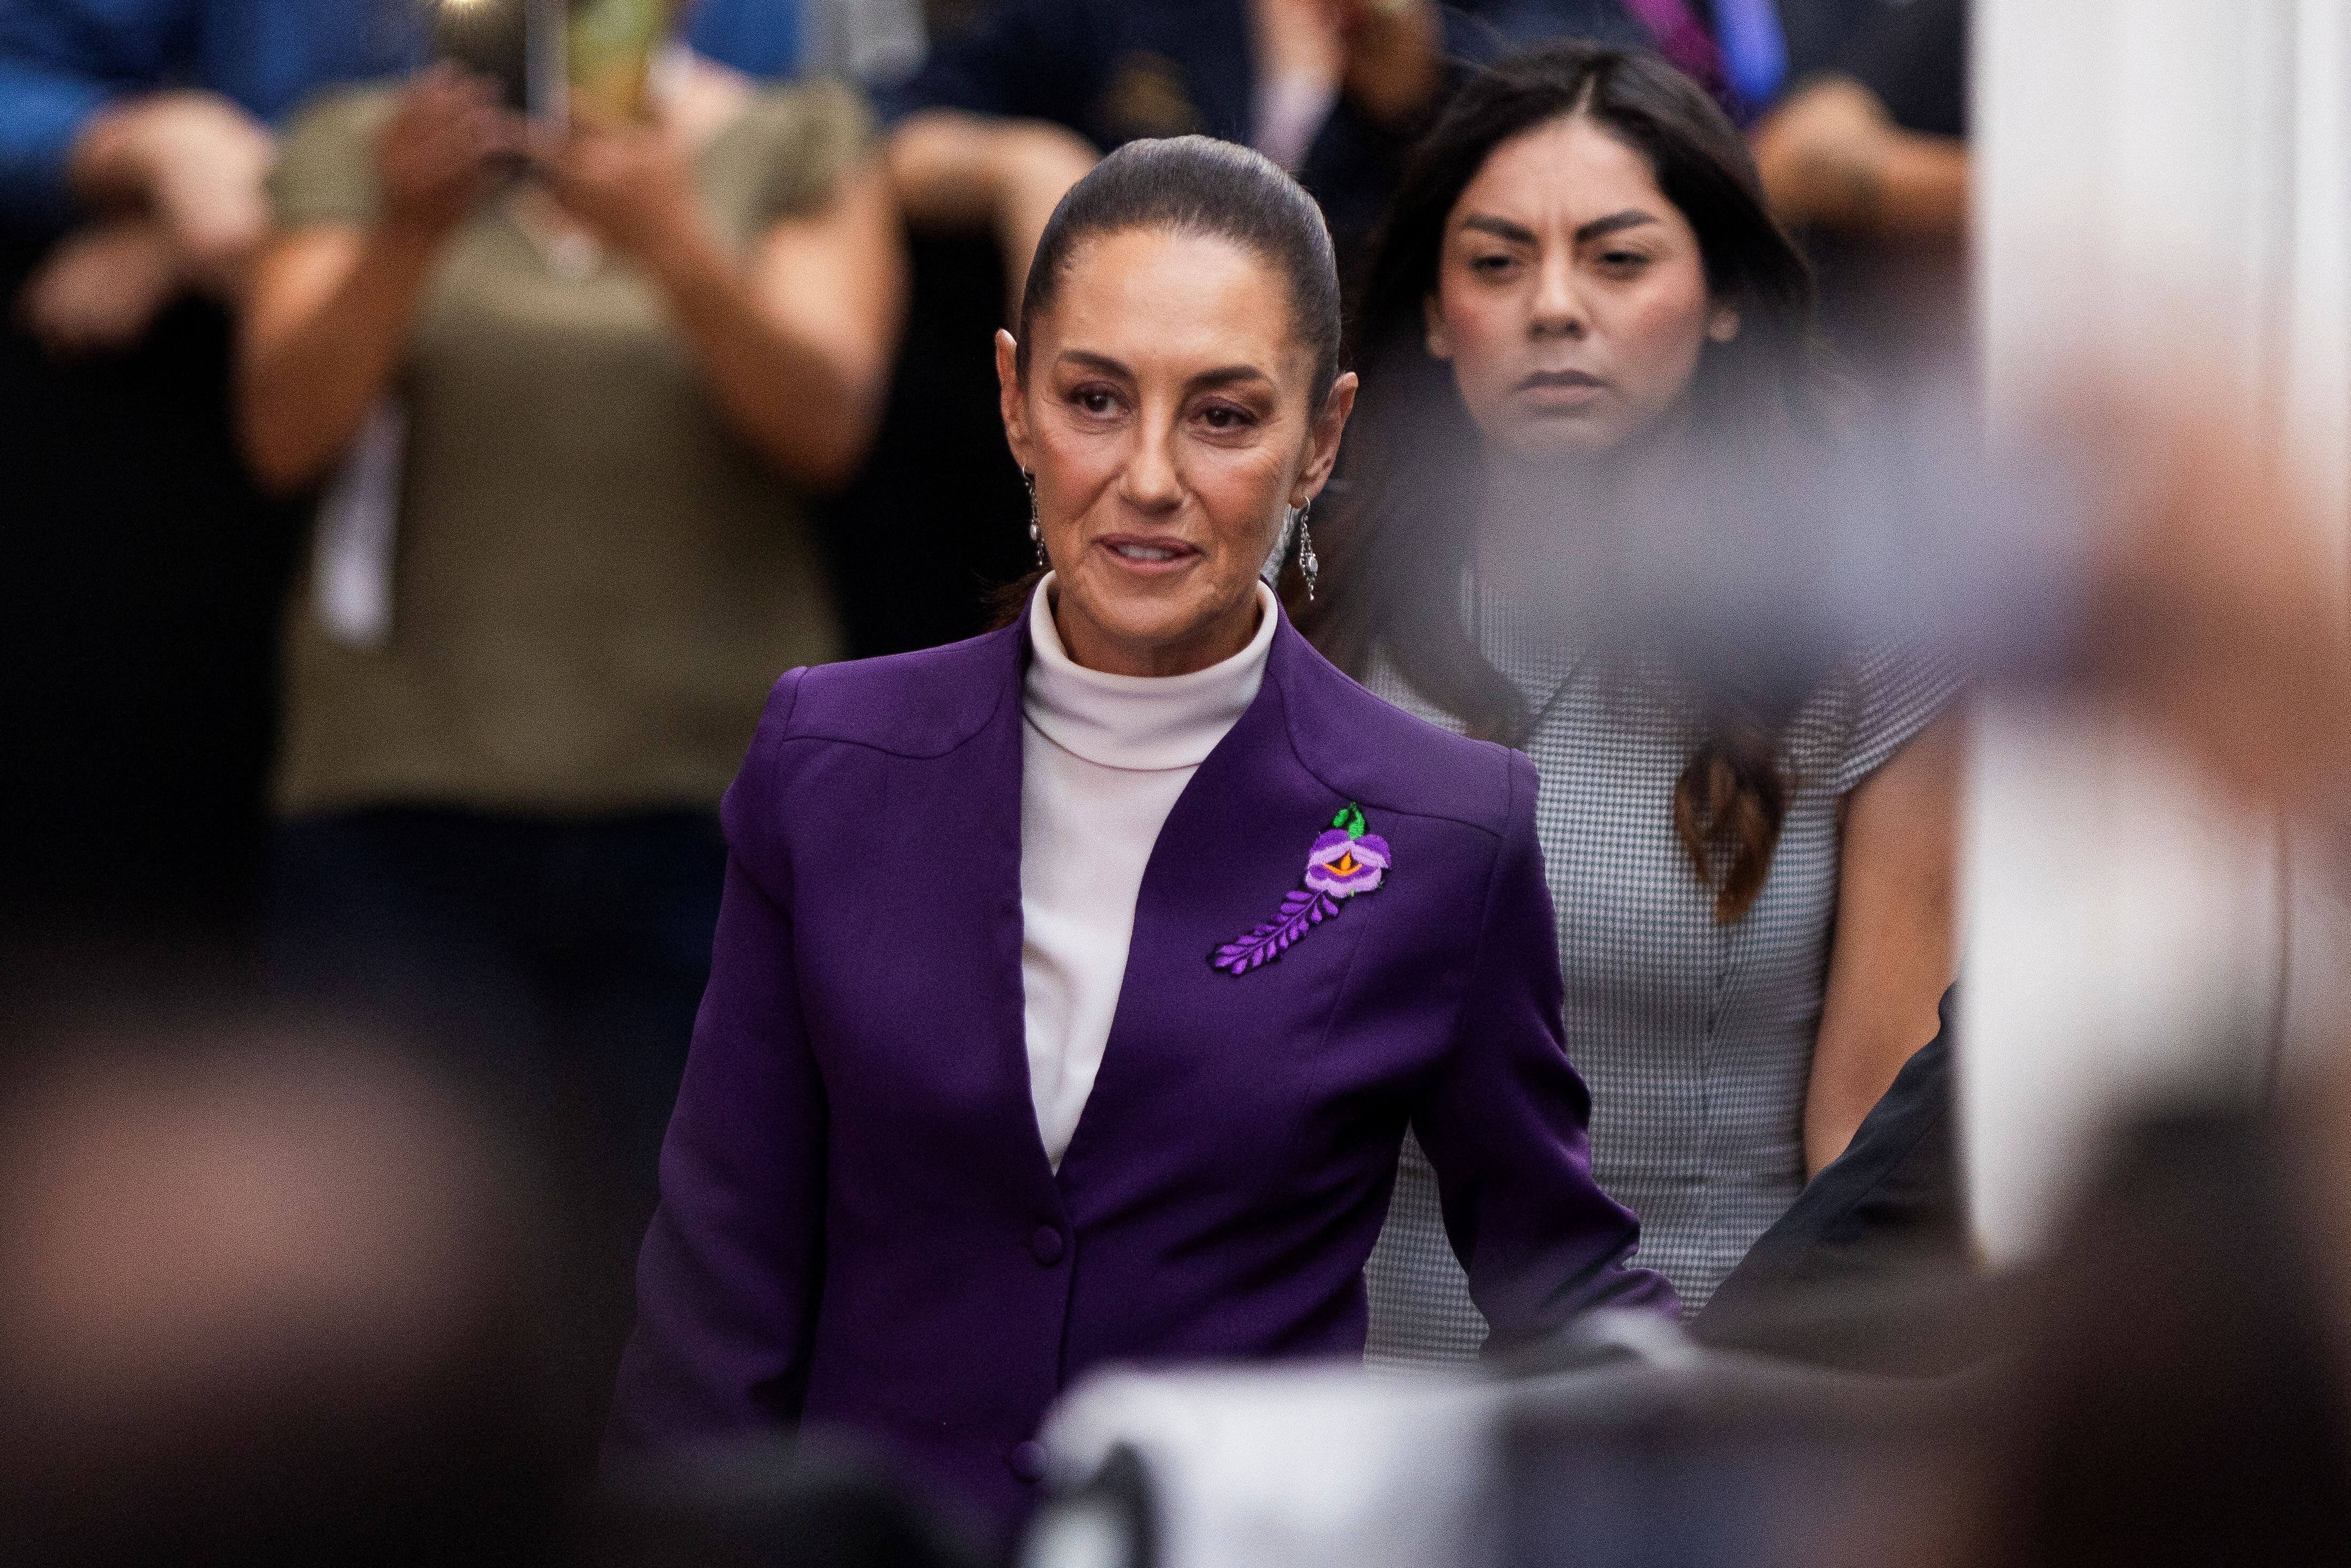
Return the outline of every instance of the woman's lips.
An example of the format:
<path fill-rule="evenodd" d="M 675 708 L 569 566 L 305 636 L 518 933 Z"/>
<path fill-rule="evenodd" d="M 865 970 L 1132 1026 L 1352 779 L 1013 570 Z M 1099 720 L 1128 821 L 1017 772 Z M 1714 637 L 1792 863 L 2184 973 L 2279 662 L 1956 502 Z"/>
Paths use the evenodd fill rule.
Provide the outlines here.
<path fill-rule="evenodd" d="M 1180 571 L 1200 557 L 1201 552 L 1194 545 L 1176 538 L 1119 535 L 1102 536 L 1096 542 L 1122 569 L 1147 575 L 1163 575 Z"/>
<path fill-rule="evenodd" d="M 1520 396 L 1539 406 L 1563 409 L 1579 407 L 1593 400 L 1606 389 L 1605 381 L 1583 370 L 1535 371 L 1523 378 L 1515 389 Z"/>

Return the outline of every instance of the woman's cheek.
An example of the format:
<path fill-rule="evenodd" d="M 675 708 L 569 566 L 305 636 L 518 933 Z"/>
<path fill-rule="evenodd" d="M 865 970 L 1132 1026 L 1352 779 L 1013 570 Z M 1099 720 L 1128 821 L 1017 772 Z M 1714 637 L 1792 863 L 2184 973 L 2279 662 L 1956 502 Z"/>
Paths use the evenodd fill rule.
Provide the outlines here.
<path fill-rule="evenodd" d="M 1211 449 L 1202 453 L 1195 486 L 1207 504 L 1220 541 L 1243 548 L 1250 545 L 1280 504 L 1284 474 L 1278 455 L 1264 446 L 1241 451 Z"/>
<path fill-rule="evenodd" d="M 1625 369 L 1645 384 L 1654 401 L 1668 404 L 1677 400 L 1691 377 L 1702 348 L 1708 316 L 1708 302 L 1704 294 L 1677 289 L 1639 301 L 1627 339 L 1633 350 Z"/>
<path fill-rule="evenodd" d="M 1072 511 L 1082 512 L 1119 468 L 1123 439 L 1117 431 L 1084 430 L 1069 421 L 1049 428 L 1043 445 L 1043 462 L 1050 467 L 1054 493 L 1065 498 Z"/>
<path fill-rule="evenodd" d="M 1486 384 L 1507 378 L 1509 361 L 1520 334 L 1513 329 L 1507 307 L 1500 301 L 1463 300 L 1446 312 L 1445 324 L 1458 373 L 1463 379 Z"/>

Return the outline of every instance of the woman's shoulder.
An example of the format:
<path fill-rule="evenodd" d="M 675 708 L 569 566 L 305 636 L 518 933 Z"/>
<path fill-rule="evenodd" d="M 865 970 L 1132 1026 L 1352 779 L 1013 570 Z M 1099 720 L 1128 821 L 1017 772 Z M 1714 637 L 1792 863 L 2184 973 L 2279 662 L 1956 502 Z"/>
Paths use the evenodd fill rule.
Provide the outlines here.
<path fill-rule="evenodd" d="M 1801 776 L 1840 796 L 1857 786 L 1961 700 L 1966 689 L 1966 671 L 1956 660 L 1929 651 L 1894 644 L 1854 649 L 1792 723 L 1787 737 L 1788 757 Z"/>
<path fill-rule="evenodd" d="M 775 684 L 752 746 L 752 765 L 795 743 L 852 746 L 910 758 L 937 757 L 955 750 L 985 728 L 1005 701 L 1017 701 L 1019 671 L 1017 628 L 1007 628 L 967 640 L 918 651 L 801 668 L 787 673 Z"/>
<path fill-rule="evenodd" d="M 1292 648 L 1288 691 L 1291 735 L 1304 764 L 1349 798 L 1392 812 L 1444 818 L 1503 836 L 1518 815 L 1531 815 L 1535 771 L 1525 756 L 1500 745 L 1470 738 L 1405 710 L 1341 671 L 1300 638 Z"/>

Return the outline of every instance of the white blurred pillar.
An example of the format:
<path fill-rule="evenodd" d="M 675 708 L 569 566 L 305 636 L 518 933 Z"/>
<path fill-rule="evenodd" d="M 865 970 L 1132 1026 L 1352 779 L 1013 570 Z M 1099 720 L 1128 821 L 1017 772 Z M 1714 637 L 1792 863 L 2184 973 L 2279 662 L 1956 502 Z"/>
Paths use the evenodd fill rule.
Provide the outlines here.
<path fill-rule="evenodd" d="M 1977 275 L 1986 376 L 1996 420 L 2025 417 L 2041 379 L 2064 354 L 2086 346 L 2160 375 L 2200 374 L 2213 416 L 2260 436 L 2304 472 L 2351 610 L 2351 4 L 2335 0 L 1979 0 L 1975 14 Z M 2089 724 L 2065 707 L 2004 702 L 1984 715 L 1970 810 L 1961 1096 L 1970 1189 L 1980 1241 L 1998 1261 L 2027 1253 L 2115 1115 L 2189 1087 L 2258 1094 L 2281 1048 L 2318 1049 L 2342 994 L 2344 911 L 2293 869 L 2276 824 L 2243 819 L 2140 737 Z"/>

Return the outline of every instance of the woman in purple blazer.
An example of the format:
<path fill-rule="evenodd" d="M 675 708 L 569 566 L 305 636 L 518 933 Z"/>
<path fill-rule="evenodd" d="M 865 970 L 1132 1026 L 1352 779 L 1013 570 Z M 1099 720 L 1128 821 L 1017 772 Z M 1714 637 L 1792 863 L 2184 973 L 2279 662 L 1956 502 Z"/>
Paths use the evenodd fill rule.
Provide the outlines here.
<path fill-rule="evenodd" d="M 663 1200 L 640 1262 L 640 1319 L 621 1374 L 610 1446 L 627 1454 L 804 1420 L 878 1439 L 1010 1526 L 1043 1473 L 1037 1426 L 1058 1393 L 1095 1365 L 1361 1355 L 1366 1317 L 1364 1272 L 1410 1125 L 1439 1173 L 1448 1237 L 1500 1342 L 1527 1339 L 1597 1303 L 1672 1307 L 1663 1280 L 1626 1265 L 1636 1226 L 1591 1179 L 1585 1093 L 1562 1051 L 1561 981 L 1526 759 L 1412 720 L 1346 680 L 1293 631 L 1259 572 L 1294 530 L 1311 584 L 1303 512 L 1329 474 L 1355 389 L 1338 370 L 1339 302 L 1328 237 L 1312 202 L 1269 161 L 1236 146 L 1190 137 L 1114 152 L 1064 198 L 1035 256 L 1019 330 L 998 340 L 1007 434 L 1033 490 L 1041 578 L 1017 625 L 956 647 L 785 675 L 723 808 L 731 855 L 711 978 L 662 1162 Z"/>

